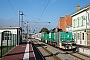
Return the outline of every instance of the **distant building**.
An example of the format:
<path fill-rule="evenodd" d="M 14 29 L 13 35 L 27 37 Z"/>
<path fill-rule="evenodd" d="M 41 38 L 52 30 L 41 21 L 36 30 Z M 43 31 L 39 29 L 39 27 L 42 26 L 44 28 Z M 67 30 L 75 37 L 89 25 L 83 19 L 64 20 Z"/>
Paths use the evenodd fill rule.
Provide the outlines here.
<path fill-rule="evenodd" d="M 71 13 L 72 21 L 72 27 L 73 37 L 77 44 L 79 45 L 90 46 L 90 5 L 88 5 L 86 6 L 81 9 L 80 10 L 80 6 L 78 4 L 76 7 L 76 12 L 72 14 Z"/>

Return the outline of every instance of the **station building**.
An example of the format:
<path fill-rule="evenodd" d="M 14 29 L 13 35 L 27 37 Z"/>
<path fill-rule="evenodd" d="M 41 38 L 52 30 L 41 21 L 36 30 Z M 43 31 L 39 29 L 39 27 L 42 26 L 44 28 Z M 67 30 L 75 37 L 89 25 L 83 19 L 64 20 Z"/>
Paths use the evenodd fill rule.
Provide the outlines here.
<path fill-rule="evenodd" d="M 73 37 L 75 41 L 78 45 L 90 46 L 90 5 L 88 5 L 80 9 L 80 7 L 81 6 L 77 5 L 76 10 L 76 12 L 72 14 L 71 13 L 72 21 L 72 27 L 70 27 L 73 33 Z"/>
<path fill-rule="evenodd" d="M 6 46 L 9 45 L 7 46 L 14 45 L 18 45 L 21 41 L 21 28 L 17 27 L 6 27 L 4 28 L 0 28 L 0 46 L 3 45 L 1 46 Z"/>
<path fill-rule="evenodd" d="M 66 15 L 65 17 L 60 17 L 57 28 L 62 29 L 64 31 L 68 31 L 73 33 L 73 39 L 75 40 L 76 44 L 86 46 L 90 46 L 90 4 L 86 6 L 82 8 L 81 9 L 79 5 L 76 6 L 76 12 L 74 12 L 74 13 L 70 15 Z"/>

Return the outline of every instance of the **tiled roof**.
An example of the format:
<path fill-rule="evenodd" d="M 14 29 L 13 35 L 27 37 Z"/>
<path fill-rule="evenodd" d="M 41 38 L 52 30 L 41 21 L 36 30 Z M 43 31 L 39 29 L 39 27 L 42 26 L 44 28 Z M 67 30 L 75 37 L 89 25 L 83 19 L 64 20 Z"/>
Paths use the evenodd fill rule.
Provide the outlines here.
<path fill-rule="evenodd" d="M 64 30 L 62 31 L 66 31 L 66 26 L 71 26 L 72 24 L 72 17 L 68 15 L 64 16 L 66 17 L 60 17 L 60 19 L 58 23 L 58 28 Z"/>

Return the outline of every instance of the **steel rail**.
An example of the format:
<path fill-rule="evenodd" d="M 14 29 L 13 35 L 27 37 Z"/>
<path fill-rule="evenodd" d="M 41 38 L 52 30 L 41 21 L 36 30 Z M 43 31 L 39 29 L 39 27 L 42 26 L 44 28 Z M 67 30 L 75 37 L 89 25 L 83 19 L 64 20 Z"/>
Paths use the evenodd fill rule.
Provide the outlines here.
<path fill-rule="evenodd" d="M 75 55 L 71 53 L 69 53 L 61 49 L 56 47 L 49 44 L 48 45 L 52 46 L 52 47 L 64 52 L 69 54 L 71 56 L 76 58 L 80 60 L 86 60 L 82 58 Z M 86 57 L 90 58 L 90 56 L 77 52 L 76 53 Z M 54 56 L 56 55 L 52 54 L 50 55 L 54 55 Z M 47 48 L 42 47 L 45 49 Z M 43 42 L 43 43 L 47 44 L 44 42 Z"/>
<path fill-rule="evenodd" d="M 70 53 L 68 53 L 70 55 L 74 57 L 79 59 L 80 60 L 86 60 L 84 59 L 79 57 Z M 52 47 L 64 52 L 66 53 L 68 52 L 66 52 L 63 50 L 59 48 L 56 48 L 56 47 L 49 44 L 48 45 L 52 46 Z M 45 42 L 45 44 L 46 44 L 46 43 Z"/>
<path fill-rule="evenodd" d="M 76 53 L 86 57 L 89 58 L 90 58 L 90 56 L 84 54 L 79 52 L 76 52 Z"/>
<path fill-rule="evenodd" d="M 51 57 L 52 57 L 56 60 L 63 60 L 59 58 L 47 49 L 39 44 L 37 41 L 32 41 L 35 42 L 40 46 L 48 53 L 49 53 Z"/>

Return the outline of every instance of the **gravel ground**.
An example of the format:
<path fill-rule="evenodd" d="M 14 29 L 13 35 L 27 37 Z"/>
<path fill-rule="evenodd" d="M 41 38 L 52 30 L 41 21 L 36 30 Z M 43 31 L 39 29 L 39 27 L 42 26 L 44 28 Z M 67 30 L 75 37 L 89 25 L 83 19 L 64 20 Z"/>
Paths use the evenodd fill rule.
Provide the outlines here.
<path fill-rule="evenodd" d="M 70 55 L 65 53 L 66 52 L 60 51 L 58 49 L 51 47 L 53 46 L 48 46 L 48 43 L 47 45 L 47 49 L 48 49 L 53 52 L 54 53 L 59 55 L 56 56 L 60 57 L 59 56 L 63 58 L 62 60 L 66 60 L 64 59 L 69 60 L 78 60 L 78 59 Z M 69 53 L 72 53 L 74 55 L 86 60 L 90 60 L 90 58 L 83 56 L 79 54 L 75 53 L 69 51 Z M 43 42 L 43 44 L 44 44 L 44 43 Z M 50 48 L 51 49 L 49 49 L 49 48 Z"/>
<path fill-rule="evenodd" d="M 69 54 L 67 54 L 67 53 L 57 49 L 52 47 L 52 46 L 49 45 L 42 42 L 37 42 L 46 48 L 56 56 L 58 56 L 60 59 L 65 60 L 79 60 L 79 59 L 74 57 Z M 40 47 L 38 47 L 38 48 L 42 54 L 45 58 L 47 60 L 54 60 L 56 59 L 52 59 L 49 54 L 45 52 L 45 50 Z M 90 60 L 90 58 L 88 58 L 79 54 L 75 53 L 69 51 L 69 53 L 73 54 L 73 55 L 77 56 L 86 60 Z"/>
<path fill-rule="evenodd" d="M 36 45 L 32 44 L 34 51 L 36 59 L 37 60 L 45 60 L 41 54 L 35 46 Z"/>
<path fill-rule="evenodd" d="M 47 44 L 45 45 L 47 45 L 47 49 L 50 51 L 63 60 L 79 60 L 76 58 L 74 58 L 68 54 L 55 48 L 54 48 L 51 46 Z M 44 44 L 46 43 L 41 43 Z"/>
<path fill-rule="evenodd" d="M 54 60 L 56 59 L 52 58 L 52 56 L 45 50 L 36 43 L 34 43 L 39 50 L 45 58 L 47 60 Z M 43 46 L 45 45 L 43 44 L 42 44 Z"/>
<path fill-rule="evenodd" d="M 90 58 L 88 58 L 79 54 L 75 53 L 73 54 L 77 56 L 78 56 L 86 60 L 90 60 Z"/>

